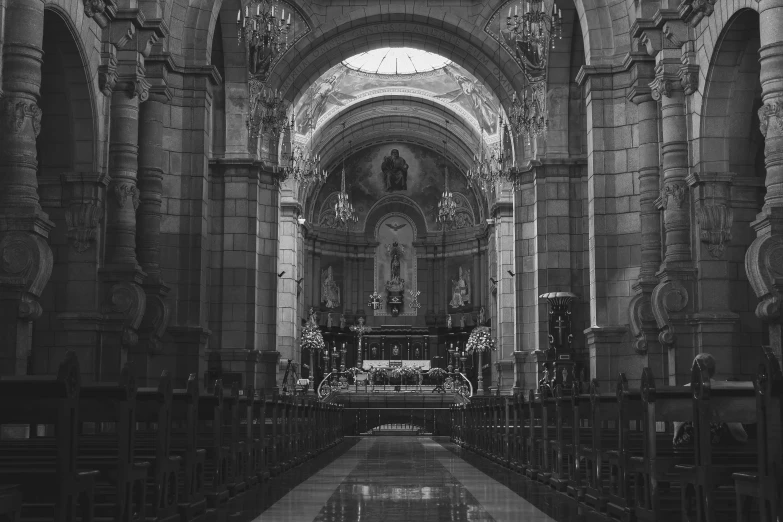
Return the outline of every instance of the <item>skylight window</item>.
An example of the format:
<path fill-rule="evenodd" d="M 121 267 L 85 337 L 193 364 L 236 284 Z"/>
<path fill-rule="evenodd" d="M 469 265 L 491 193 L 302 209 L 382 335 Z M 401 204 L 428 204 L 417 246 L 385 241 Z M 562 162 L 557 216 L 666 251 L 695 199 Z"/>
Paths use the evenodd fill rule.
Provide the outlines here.
<path fill-rule="evenodd" d="M 358 54 L 348 59 L 343 62 L 347 67 L 367 73 L 392 75 L 397 74 L 409 74 L 433 71 L 448 65 L 451 61 L 439 55 L 414 48 L 382 48 Z"/>

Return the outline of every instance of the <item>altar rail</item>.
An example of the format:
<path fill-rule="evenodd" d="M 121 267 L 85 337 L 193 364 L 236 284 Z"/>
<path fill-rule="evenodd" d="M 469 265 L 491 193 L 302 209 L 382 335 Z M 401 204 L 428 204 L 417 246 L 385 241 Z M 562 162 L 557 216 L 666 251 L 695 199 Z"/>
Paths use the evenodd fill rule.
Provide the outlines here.
<path fill-rule="evenodd" d="M 621 373 L 613 390 L 603 389 L 594 379 L 588 387 L 578 381 L 570 390 L 557 386 L 553 393 L 529 391 L 525 396 L 493 398 L 451 408 L 452 442 L 574 499 L 583 513 L 624 522 L 639 521 L 731 522 L 776 521 L 781 514 L 783 454 L 783 375 L 775 357 L 768 352 L 754 382 L 711 382 L 702 362 L 694 360 L 690 387 L 657 386 L 651 370 L 645 367 L 640 388 L 632 388 Z M 728 434 L 745 425 L 747 440 Z M 674 445 L 674 432 L 687 439 Z"/>
<path fill-rule="evenodd" d="M 425 372 L 420 373 L 417 378 L 400 379 L 397 384 L 393 384 L 389 378 L 384 378 L 381 384 L 376 384 L 369 379 L 359 381 L 352 372 L 332 372 L 327 374 L 318 386 L 317 393 L 320 400 L 327 401 L 336 392 L 345 393 L 440 393 L 457 395 L 465 399 L 470 399 L 474 393 L 473 387 L 467 376 L 460 372 L 445 372 L 442 377 L 428 379 L 436 384 L 423 385 Z M 412 380 L 418 382 L 415 384 L 403 384 Z M 454 403 L 461 403 L 463 400 L 455 400 Z"/>
<path fill-rule="evenodd" d="M 224 389 L 218 379 L 212 391 L 200 394 L 193 374 L 184 389 L 174 389 L 165 371 L 157 388 L 138 388 L 131 370 L 124 368 L 119 383 L 81 384 L 78 360 L 70 351 L 54 376 L 0 377 L 0 516 L 17 521 L 90 522 L 94 520 L 125 522 L 138 521 L 177 522 L 254 520 L 266 481 L 339 443 L 343 438 L 343 408 L 311 399 L 258 394 L 252 387 Z"/>

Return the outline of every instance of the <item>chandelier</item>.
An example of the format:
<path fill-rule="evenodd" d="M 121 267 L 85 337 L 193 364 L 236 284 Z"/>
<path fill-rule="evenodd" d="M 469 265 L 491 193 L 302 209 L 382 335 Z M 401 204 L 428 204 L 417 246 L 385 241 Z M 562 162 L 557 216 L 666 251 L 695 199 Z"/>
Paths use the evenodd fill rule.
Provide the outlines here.
<path fill-rule="evenodd" d="M 249 48 L 253 50 L 253 54 L 258 61 L 258 53 L 264 53 L 274 58 L 288 47 L 288 36 L 291 26 L 291 9 L 286 17 L 285 9 L 279 9 L 277 1 L 267 0 L 252 0 L 245 6 L 244 17 L 240 8 L 237 15 L 238 45 L 244 40 Z"/>
<path fill-rule="evenodd" d="M 444 225 L 448 225 L 454 221 L 456 214 L 456 204 L 453 193 L 449 190 L 448 177 L 448 168 L 446 152 L 446 140 L 444 140 L 444 166 L 445 184 L 443 193 L 438 204 L 438 215 L 436 221 Z"/>
<path fill-rule="evenodd" d="M 490 147 L 486 146 L 484 140 L 484 134 L 482 129 L 479 145 L 479 150 L 477 154 L 474 154 L 474 165 L 468 172 L 468 179 L 477 185 L 483 190 L 488 186 L 493 186 L 499 179 L 508 177 L 510 171 L 509 166 L 512 151 L 505 149 L 504 142 L 505 132 L 508 126 L 498 118 L 498 130 L 499 138 L 498 143 Z"/>
<path fill-rule="evenodd" d="M 346 190 L 345 159 L 346 153 L 344 153 L 342 159 L 341 186 L 341 190 L 338 194 L 338 199 L 334 206 L 335 216 L 335 225 L 339 226 L 341 225 L 347 227 L 349 223 L 354 223 L 358 221 L 358 218 L 352 205 L 349 200 L 349 196 Z M 346 123 L 342 123 L 343 137 Z M 349 141 L 349 151 L 352 142 Z"/>
<path fill-rule="evenodd" d="M 548 48 L 554 49 L 554 39 L 562 39 L 562 12 L 553 3 L 551 13 L 545 12 L 544 0 L 521 0 L 517 5 L 513 6 L 513 14 L 510 6 L 506 22 L 507 29 L 515 35 L 516 42 L 526 56 L 536 68 L 546 69 L 548 57 Z M 522 6 L 522 15 L 518 14 Z"/>
<path fill-rule="evenodd" d="M 288 104 L 282 97 L 279 91 L 272 89 L 257 79 L 251 78 L 249 82 L 250 100 L 250 109 L 246 122 L 251 138 L 258 138 L 262 132 L 270 133 L 274 136 L 278 136 L 288 128 L 288 121 L 287 116 Z"/>
<path fill-rule="evenodd" d="M 313 183 L 321 183 L 326 180 L 327 174 L 320 166 L 320 155 L 314 153 L 312 145 L 312 127 L 310 130 L 310 146 L 306 149 L 295 143 L 294 136 L 294 121 L 292 115 L 291 120 L 286 127 L 289 131 L 289 141 L 286 152 L 282 155 L 287 159 L 284 159 L 282 170 L 282 177 L 285 179 L 292 177 L 301 184 L 306 185 Z"/>
<path fill-rule="evenodd" d="M 540 80 L 526 86 L 522 91 L 521 99 L 514 92 L 509 117 L 509 122 L 512 129 L 517 136 L 521 135 L 525 136 L 527 144 L 533 138 L 545 135 L 547 130 L 548 124 L 546 116 L 546 80 Z M 528 88 L 531 92 L 528 98 Z"/>

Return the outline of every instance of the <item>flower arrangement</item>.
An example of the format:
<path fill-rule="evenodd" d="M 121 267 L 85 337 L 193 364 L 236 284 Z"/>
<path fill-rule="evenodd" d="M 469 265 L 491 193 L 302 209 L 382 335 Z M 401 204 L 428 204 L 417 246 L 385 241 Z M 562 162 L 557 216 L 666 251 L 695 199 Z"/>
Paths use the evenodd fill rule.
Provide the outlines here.
<path fill-rule="evenodd" d="M 300 348 L 311 350 L 319 350 L 324 349 L 325 345 L 324 340 L 319 327 L 312 319 L 302 329 L 300 340 Z"/>
<path fill-rule="evenodd" d="M 466 344 L 465 352 L 469 354 L 474 352 L 479 353 L 484 353 L 488 351 L 493 351 L 496 349 L 495 340 L 491 335 L 491 331 L 489 327 L 483 326 L 474 328 Z"/>
<path fill-rule="evenodd" d="M 446 371 L 442 368 L 436 367 L 432 367 L 428 372 L 428 376 L 434 378 L 440 378 L 446 375 Z"/>
<path fill-rule="evenodd" d="M 346 369 L 346 372 L 351 374 L 354 378 L 359 372 L 360 374 L 362 371 L 360 368 L 356 367 L 354 367 Z"/>
<path fill-rule="evenodd" d="M 397 368 L 393 368 L 389 374 L 390 378 L 400 378 L 402 375 L 402 368 L 396 367 Z"/>

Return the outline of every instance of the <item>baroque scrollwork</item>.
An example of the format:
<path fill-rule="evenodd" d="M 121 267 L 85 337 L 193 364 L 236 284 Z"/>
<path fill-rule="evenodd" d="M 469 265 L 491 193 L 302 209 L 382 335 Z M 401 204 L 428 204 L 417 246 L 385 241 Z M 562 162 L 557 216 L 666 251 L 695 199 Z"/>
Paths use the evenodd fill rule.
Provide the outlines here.
<path fill-rule="evenodd" d="M 631 300 L 630 307 L 630 326 L 631 332 L 635 339 L 634 343 L 634 349 L 637 354 L 646 354 L 648 350 L 648 343 L 645 330 L 649 330 L 649 326 L 655 323 L 655 317 L 652 311 L 652 307 L 649 294 L 639 293 Z"/>
<path fill-rule="evenodd" d="M 779 319 L 781 315 L 781 292 L 780 283 L 783 279 L 783 236 L 770 234 L 756 238 L 746 252 L 745 261 L 745 268 L 750 283 L 757 297 L 761 300 L 756 309 L 756 316 L 765 321 L 774 321 Z"/>
<path fill-rule="evenodd" d="M 159 354 L 162 350 L 162 340 L 170 320 L 170 308 L 161 296 L 155 295 L 153 296 L 148 296 L 143 323 L 145 330 L 149 330 L 148 349 L 151 354 Z"/>
<path fill-rule="evenodd" d="M 22 101 L 15 101 L 7 98 L 4 103 L 4 113 L 6 126 L 9 131 L 16 134 L 20 133 L 25 124 L 26 119 L 30 118 L 36 139 L 40 133 L 42 113 L 36 102 Z"/>
<path fill-rule="evenodd" d="M 676 338 L 676 334 L 671 314 L 682 311 L 687 305 L 689 301 L 689 295 L 686 289 L 680 281 L 676 280 L 671 280 L 659 284 L 653 291 L 651 298 L 651 302 L 652 312 L 659 330 L 659 334 L 658 338 L 662 345 L 669 346 L 673 345 Z"/>
<path fill-rule="evenodd" d="M 696 216 L 700 229 L 700 238 L 702 242 L 707 244 L 708 251 L 713 258 L 721 258 L 725 250 L 725 244 L 732 240 L 731 228 L 733 223 L 733 210 L 725 205 L 703 204 L 698 210 Z"/>
<path fill-rule="evenodd" d="M 85 202 L 71 205 L 65 213 L 66 223 L 68 230 L 68 237 L 71 241 L 74 248 L 77 252 L 84 252 L 90 248 L 90 243 L 96 239 L 99 221 L 103 215 L 103 209 L 100 205 L 90 202 Z"/>
<path fill-rule="evenodd" d="M 138 336 L 137 332 L 142 321 L 146 305 L 146 295 L 142 288 L 137 284 L 132 282 L 120 282 L 112 286 L 110 290 L 110 312 L 122 314 L 123 319 L 122 324 L 122 342 L 124 346 L 135 346 L 138 342 Z"/>
<path fill-rule="evenodd" d="M 99 66 L 98 71 L 99 87 L 105 96 L 111 96 L 118 78 L 117 73 L 117 63 L 116 46 L 109 44 L 105 44 L 107 50 L 102 55 L 102 64 Z"/>
<path fill-rule="evenodd" d="M 0 279 L 18 285 L 24 286 L 29 293 L 35 296 L 40 296 L 51 275 L 53 260 L 51 249 L 43 238 L 35 234 L 20 232 L 8 232 L 0 242 Z"/>
<path fill-rule="evenodd" d="M 672 82 L 669 78 L 658 77 L 651 83 L 649 85 L 651 89 L 651 95 L 654 100 L 659 101 L 663 96 L 667 97 L 671 97 L 672 92 L 673 88 Z"/>
<path fill-rule="evenodd" d="M 112 193 L 117 201 L 118 204 L 121 208 L 125 206 L 130 197 L 134 210 L 137 210 L 140 203 L 140 198 L 139 191 L 136 185 L 128 182 L 117 182 L 112 187 Z"/>
<path fill-rule="evenodd" d="M 764 105 L 758 110 L 758 114 L 760 125 L 760 131 L 765 138 L 770 127 L 776 128 L 778 132 L 783 133 L 783 102 L 772 102 Z"/>

